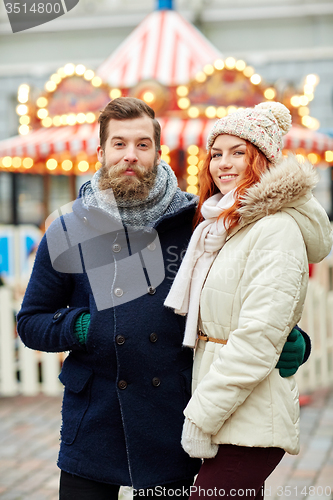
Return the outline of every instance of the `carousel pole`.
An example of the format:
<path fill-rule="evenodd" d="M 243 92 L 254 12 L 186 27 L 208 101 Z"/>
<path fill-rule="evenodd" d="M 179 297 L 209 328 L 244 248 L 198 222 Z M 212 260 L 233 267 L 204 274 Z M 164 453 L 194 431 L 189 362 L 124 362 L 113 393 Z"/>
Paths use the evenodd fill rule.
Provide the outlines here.
<path fill-rule="evenodd" d="M 157 0 L 157 10 L 173 10 L 173 0 Z"/>

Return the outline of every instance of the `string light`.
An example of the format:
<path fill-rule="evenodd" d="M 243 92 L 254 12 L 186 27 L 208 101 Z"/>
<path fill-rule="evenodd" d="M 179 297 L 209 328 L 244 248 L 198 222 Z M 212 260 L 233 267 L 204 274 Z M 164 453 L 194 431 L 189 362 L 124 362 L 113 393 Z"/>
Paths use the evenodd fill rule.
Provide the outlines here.
<path fill-rule="evenodd" d="M 150 92 L 152 91 L 149 91 L 145 92 L 143 96 L 143 100 L 148 103 L 148 104 L 153 102 L 155 101 L 155 97 L 154 93 Z"/>
<path fill-rule="evenodd" d="M 205 111 L 205 115 L 209 118 L 213 118 L 216 117 L 217 110 L 216 109 L 214 106 L 208 106 Z"/>
<path fill-rule="evenodd" d="M 258 74 L 253 74 L 250 78 L 251 83 L 255 85 L 261 84 L 260 83 L 262 80 L 261 76 Z"/>
<path fill-rule="evenodd" d="M 6 168 L 8 168 L 12 166 L 12 158 L 9 156 L 7 156 L 2 159 L 2 165 Z"/>
<path fill-rule="evenodd" d="M 198 117 L 200 113 L 198 108 L 194 106 L 193 106 L 188 109 L 188 114 L 190 118 L 196 118 Z"/>
<path fill-rule="evenodd" d="M 63 69 L 66 76 L 71 76 L 73 75 L 75 71 L 75 67 L 74 64 L 70 63 L 69 63 L 65 65 Z"/>
<path fill-rule="evenodd" d="M 217 108 L 217 112 L 216 113 L 218 118 L 222 118 L 226 116 L 227 115 L 227 111 L 225 107 L 223 106 L 221 106 Z"/>
<path fill-rule="evenodd" d="M 224 66 L 224 61 L 220 59 L 217 59 L 214 63 L 214 65 L 215 69 L 219 70 L 223 70 L 225 65 Z"/>
<path fill-rule="evenodd" d="M 24 168 L 29 169 L 33 166 L 33 162 L 34 163 L 32 158 L 28 157 L 26 157 L 25 159 L 24 157 L 22 164 Z"/>
<path fill-rule="evenodd" d="M 271 88 L 267 88 L 264 92 L 264 95 L 266 99 L 271 100 L 275 98 L 276 94 L 276 93 L 275 89 Z"/>
<path fill-rule="evenodd" d="M 189 155 L 191 156 L 188 156 L 187 160 L 188 164 L 193 165 L 197 165 L 199 161 L 198 157 L 193 155 Z"/>
<path fill-rule="evenodd" d="M 188 154 L 191 155 L 197 155 L 199 153 L 199 149 L 198 146 L 194 145 L 190 145 L 187 150 Z"/>
<path fill-rule="evenodd" d="M 85 72 L 86 71 L 86 67 L 84 65 L 80 64 L 75 67 L 75 73 L 80 76 L 82 76 Z"/>
<path fill-rule="evenodd" d="M 43 108 L 47 106 L 48 102 L 47 98 L 43 97 L 39 97 L 36 102 L 36 103 L 39 108 Z"/>
<path fill-rule="evenodd" d="M 328 151 L 325 152 L 325 161 L 330 163 L 333 162 L 333 151 L 328 150 Z"/>
<path fill-rule="evenodd" d="M 28 125 L 21 125 L 18 130 L 21 135 L 26 135 L 28 134 L 30 129 Z"/>
<path fill-rule="evenodd" d="M 210 64 L 206 64 L 204 68 L 204 72 L 208 75 L 212 75 L 214 72 L 214 66 Z"/>
<path fill-rule="evenodd" d="M 109 96 L 110 94 L 111 99 L 115 99 L 121 97 L 122 95 L 122 93 L 120 89 L 116 88 L 111 90 Z"/>
<path fill-rule="evenodd" d="M 179 99 L 177 103 L 180 109 L 187 109 L 190 105 L 190 101 L 187 97 L 183 97 Z"/>
<path fill-rule="evenodd" d="M 20 157 L 13 157 L 12 160 L 12 164 L 14 168 L 20 168 L 22 164 L 22 161 Z"/>
<path fill-rule="evenodd" d="M 199 171 L 198 167 L 195 165 L 189 165 L 187 169 L 187 173 L 192 176 L 195 175 L 197 175 Z"/>
<path fill-rule="evenodd" d="M 188 192 L 196 195 L 197 193 L 198 195 L 198 187 L 196 186 L 189 185 L 186 190 Z"/>
<path fill-rule="evenodd" d="M 206 81 L 207 76 L 206 75 L 204 72 L 200 72 L 196 75 L 195 79 L 200 83 L 204 83 L 202 82 Z"/>
<path fill-rule="evenodd" d="M 25 104 L 21 104 L 16 107 L 16 111 L 18 115 L 26 115 L 28 112 L 28 108 Z"/>
<path fill-rule="evenodd" d="M 228 57 L 225 61 L 225 67 L 230 70 L 235 68 L 236 64 L 236 60 L 232 57 Z"/>
<path fill-rule="evenodd" d="M 188 91 L 189 92 L 187 87 L 183 85 L 177 87 L 176 92 L 179 97 L 184 97 L 188 95 Z"/>
<path fill-rule="evenodd" d="M 236 70 L 240 71 L 244 71 L 245 67 L 246 69 L 246 65 L 245 61 L 241 60 L 239 60 L 237 61 L 235 66 Z"/>
<path fill-rule="evenodd" d="M 89 163 L 86 161 L 80 161 L 78 164 L 78 169 L 82 172 L 86 172 L 89 168 Z"/>
<path fill-rule="evenodd" d="M 62 169 L 66 171 L 70 171 L 72 169 L 73 165 L 72 161 L 67 159 L 63 161 L 61 165 Z"/>
<path fill-rule="evenodd" d="M 49 159 L 48 161 L 47 159 L 46 165 L 47 169 L 53 171 L 51 170 L 55 170 L 57 168 L 58 164 L 57 160 L 53 159 Z"/>
<path fill-rule="evenodd" d="M 243 69 L 243 73 L 246 77 L 250 78 L 254 73 L 255 72 L 253 67 L 249 66 L 246 66 L 244 70 Z"/>

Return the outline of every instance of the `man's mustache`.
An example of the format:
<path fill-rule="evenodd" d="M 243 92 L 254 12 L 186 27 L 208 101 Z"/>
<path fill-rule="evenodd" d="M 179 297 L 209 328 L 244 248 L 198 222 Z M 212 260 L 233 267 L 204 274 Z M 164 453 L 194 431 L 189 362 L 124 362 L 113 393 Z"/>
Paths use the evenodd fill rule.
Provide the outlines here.
<path fill-rule="evenodd" d="M 139 180 L 143 179 L 145 177 L 146 171 L 145 167 L 142 166 L 138 164 L 121 164 L 117 165 L 113 165 L 107 166 L 107 171 L 106 173 L 109 178 L 114 178 L 126 172 L 126 170 L 131 169 L 136 175 Z"/>

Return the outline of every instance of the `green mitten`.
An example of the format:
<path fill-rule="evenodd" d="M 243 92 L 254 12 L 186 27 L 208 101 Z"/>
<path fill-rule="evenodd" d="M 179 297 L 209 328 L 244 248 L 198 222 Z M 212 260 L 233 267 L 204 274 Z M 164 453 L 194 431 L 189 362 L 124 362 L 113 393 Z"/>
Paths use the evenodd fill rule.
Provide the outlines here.
<path fill-rule="evenodd" d="M 81 345 L 83 345 L 86 343 L 88 331 L 90 323 L 90 314 L 84 312 L 78 316 L 75 321 L 74 328 L 74 333 L 78 340 Z"/>
<path fill-rule="evenodd" d="M 297 371 L 299 367 L 303 362 L 305 352 L 306 348 L 306 344 L 303 336 L 300 331 L 294 328 L 289 335 L 283 349 L 278 362 L 276 366 L 279 370 L 281 377 L 288 377 L 294 375 Z"/>

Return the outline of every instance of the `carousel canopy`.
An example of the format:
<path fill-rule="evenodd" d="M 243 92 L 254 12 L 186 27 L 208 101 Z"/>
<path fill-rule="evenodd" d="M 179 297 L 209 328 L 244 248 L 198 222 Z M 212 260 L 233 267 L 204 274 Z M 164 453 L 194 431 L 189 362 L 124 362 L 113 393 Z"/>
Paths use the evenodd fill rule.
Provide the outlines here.
<path fill-rule="evenodd" d="M 96 149 L 99 143 L 98 132 L 98 123 L 47 129 L 43 128 L 32 132 L 25 136 L 17 136 L 0 142 L 0 157 L 28 157 L 42 159 L 67 151 L 74 156 L 81 152 L 85 152 L 88 156 L 95 155 Z M 183 149 L 193 144 L 205 149 L 207 135 L 216 120 L 200 119 L 159 118 L 162 129 L 161 143 L 167 145 L 171 150 L 178 149 Z M 284 147 L 295 151 L 302 149 L 315 152 L 322 155 L 328 150 L 333 150 L 333 139 L 325 135 L 299 127 L 293 126 L 289 133 L 284 138 Z"/>
<path fill-rule="evenodd" d="M 165 6 L 147 16 L 142 22 L 119 47 L 97 70 L 96 74 L 111 86 L 119 88 L 129 88 L 134 86 L 141 80 L 156 80 L 166 86 L 174 86 L 189 82 L 207 64 L 212 63 L 217 59 L 221 57 L 221 53 L 192 25 L 184 19 L 181 15 L 167 7 L 173 4 L 164 1 Z M 160 8 L 164 5 L 162 1 Z"/>

